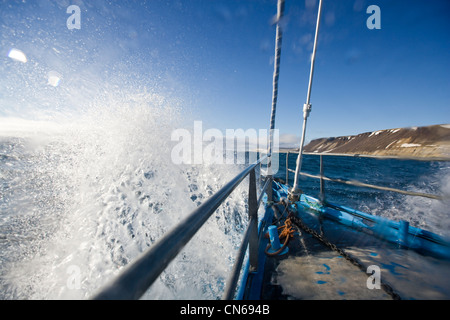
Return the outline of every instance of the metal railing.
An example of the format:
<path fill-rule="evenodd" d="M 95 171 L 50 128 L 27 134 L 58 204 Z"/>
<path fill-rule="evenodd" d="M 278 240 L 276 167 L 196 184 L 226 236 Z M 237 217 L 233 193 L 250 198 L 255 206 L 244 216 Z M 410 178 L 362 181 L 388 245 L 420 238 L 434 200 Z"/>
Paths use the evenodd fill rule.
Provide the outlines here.
<path fill-rule="evenodd" d="M 128 265 L 120 274 L 96 294 L 92 299 L 99 300 L 139 299 L 204 224 L 208 219 L 241 182 L 249 175 L 249 185 L 248 206 L 249 224 L 244 234 L 242 243 L 238 252 L 234 267 L 228 279 L 223 299 L 233 299 L 247 247 L 249 247 L 249 254 L 250 272 L 258 270 L 258 219 L 257 212 L 266 188 L 271 182 L 272 177 L 269 177 L 257 198 L 256 168 L 269 156 L 264 156 L 244 170 L 201 205 L 186 218 L 164 236 L 133 262 Z"/>
<path fill-rule="evenodd" d="M 300 175 L 315 179 L 320 179 L 320 193 L 319 198 L 323 201 L 325 197 L 324 181 L 330 181 L 338 183 L 361 187 L 369 188 L 379 190 L 388 191 L 402 194 L 406 195 L 424 197 L 437 200 L 441 200 L 448 199 L 450 196 L 442 195 L 438 195 L 416 192 L 402 190 L 394 188 L 374 185 L 361 182 L 354 180 L 348 180 L 337 178 L 331 178 L 324 176 L 323 171 L 323 154 L 316 154 L 320 156 L 320 175 L 314 175 L 302 172 L 299 173 Z M 297 153 L 295 152 L 287 152 L 286 157 L 286 184 L 288 184 L 289 178 L 289 172 L 295 173 L 296 172 L 288 167 L 289 155 L 291 153 Z"/>

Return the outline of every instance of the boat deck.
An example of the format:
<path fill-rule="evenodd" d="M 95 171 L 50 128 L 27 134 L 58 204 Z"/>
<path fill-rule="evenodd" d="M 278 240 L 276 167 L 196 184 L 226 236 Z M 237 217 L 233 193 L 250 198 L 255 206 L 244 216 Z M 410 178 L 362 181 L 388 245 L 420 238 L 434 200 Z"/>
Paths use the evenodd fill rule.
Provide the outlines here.
<path fill-rule="evenodd" d="M 266 256 L 260 297 L 254 297 L 266 300 L 379 300 L 393 299 L 391 295 L 383 289 L 369 288 L 373 282 L 371 278 L 372 272 L 367 273 L 367 267 L 372 266 L 380 267 L 380 278 L 403 299 L 450 299 L 450 280 L 446 275 L 450 267 L 450 262 L 423 255 L 411 250 L 406 249 L 327 219 L 320 219 L 315 215 L 303 209 L 299 209 L 298 213 L 302 219 L 309 227 L 317 232 L 323 232 L 324 237 L 360 263 L 361 268 L 351 262 L 337 251 L 331 249 L 309 233 L 295 226 L 295 234 L 288 244 L 289 250 L 287 254 L 275 256 Z"/>
<path fill-rule="evenodd" d="M 332 250 L 310 234 L 295 226 L 296 231 L 294 237 L 289 243 L 289 252 L 283 256 L 267 257 L 261 299 L 276 300 L 298 300 L 296 299 L 315 300 L 363 299 L 368 300 L 377 299 L 390 299 L 391 297 L 382 290 L 375 289 L 371 290 L 367 288 L 367 282 L 370 275 L 364 273 L 338 253 Z"/>

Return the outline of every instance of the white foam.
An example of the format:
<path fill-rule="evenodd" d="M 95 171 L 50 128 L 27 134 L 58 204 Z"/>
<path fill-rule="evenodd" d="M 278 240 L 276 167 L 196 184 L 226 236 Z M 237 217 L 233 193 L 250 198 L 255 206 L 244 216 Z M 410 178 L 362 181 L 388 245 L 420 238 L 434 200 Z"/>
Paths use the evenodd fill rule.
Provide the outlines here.
<path fill-rule="evenodd" d="M 30 151 L 19 170 L 32 174 L 20 174 L 10 185 L 17 193 L 17 198 L 11 200 L 9 209 L 16 214 L 18 232 L 27 233 L 28 241 L 16 246 L 12 245 L 9 259 L 15 260 L 13 264 L 2 267 L 7 285 L 2 297 L 8 299 L 85 299 L 89 297 L 183 218 L 240 171 L 238 167 L 232 165 L 216 166 L 178 166 L 172 163 L 170 156 L 171 147 L 170 134 L 179 124 L 183 115 L 163 97 L 148 94 L 141 97 L 123 95 L 104 101 L 102 105 L 74 118 L 70 125 L 54 128 L 49 123 L 37 121 L 8 120 L 8 131 L 26 133 L 43 131 L 48 138 L 42 148 Z M 244 183 L 213 216 L 145 295 L 149 299 L 218 299 L 221 295 L 246 223 L 246 209 L 244 199 L 248 186 Z M 59 134 L 46 134 L 55 130 Z"/>

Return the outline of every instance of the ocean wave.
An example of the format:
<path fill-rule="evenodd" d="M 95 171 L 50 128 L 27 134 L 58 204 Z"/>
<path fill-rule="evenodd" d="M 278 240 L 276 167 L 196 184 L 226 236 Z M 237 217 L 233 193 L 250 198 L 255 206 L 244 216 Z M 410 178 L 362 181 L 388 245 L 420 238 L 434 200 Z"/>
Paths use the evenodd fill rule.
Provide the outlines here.
<path fill-rule="evenodd" d="M 238 166 L 174 165 L 170 157 L 171 148 L 170 133 L 179 126 L 183 116 L 178 107 L 172 105 L 158 95 L 142 94 L 108 98 L 86 112 L 82 113 L 61 125 L 56 114 L 51 120 L 58 125 L 47 127 L 41 122 L 27 122 L 21 133 L 43 131 L 34 135 L 20 134 L 1 142 L 2 148 L 10 153 L 0 162 L 2 166 L 16 159 L 2 178 L 1 222 L 0 231 L 1 260 L 0 283 L 3 299 L 87 299 L 123 268 L 156 242 L 161 236 L 240 171 Z M 234 191 L 230 198 L 217 211 L 145 295 L 145 299 L 215 299 L 220 297 L 247 219 L 245 202 L 246 186 Z"/>

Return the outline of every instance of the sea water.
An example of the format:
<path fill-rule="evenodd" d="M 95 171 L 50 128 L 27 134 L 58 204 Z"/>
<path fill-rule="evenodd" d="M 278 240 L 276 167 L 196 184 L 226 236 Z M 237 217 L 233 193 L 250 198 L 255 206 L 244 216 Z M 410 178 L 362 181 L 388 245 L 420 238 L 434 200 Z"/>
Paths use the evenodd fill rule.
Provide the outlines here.
<path fill-rule="evenodd" d="M 359 181 L 371 184 L 409 191 L 447 196 L 443 201 L 353 186 L 325 181 L 325 199 L 331 203 L 342 205 L 397 221 L 403 220 L 408 221 L 410 225 L 437 233 L 448 240 L 450 232 L 449 192 L 450 162 L 423 161 L 343 156 L 323 156 L 324 176 Z M 388 243 L 366 233 L 361 233 L 326 220 L 320 222 L 321 230 L 327 239 L 358 259 L 365 267 L 374 266 L 380 270 L 380 278 L 393 288 L 402 299 L 420 300 L 425 299 L 448 299 L 450 295 L 450 281 L 446 275 L 450 269 L 450 261 L 437 259 L 429 255 L 401 248 L 396 244 Z M 313 249 L 297 260 L 289 257 L 282 261 L 277 271 L 279 275 L 278 282 L 283 288 L 283 293 L 299 299 L 381 299 L 370 295 L 376 290 L 367 290 L 366 283 L 367 275 L 350 264 L 346 264 L 341 257 L 326 250 L 322 252 Z M 302 178 L 299 185 L 305 193 L 318 197 L 320 192 L 319 180 L 310 178 Z M 303 171 L 316 175 L 320 172 L 319 155 L 304 155 Z M 321 276 L 324 263 L 333 267 L 329 276 Z M 289 154 L 289 167 L 294 168 L 297 154 Z M 281 179 L 285 179 L 285 166 L 281 167 L 277 175 Z M 286 163 L 286 154 L 281 154 L 280 164 Z M 319 281 L 320 289 L 311 279 Z M 292 186 L 293 173 L 288 180 Z"/>
<path fill-rule="evenodd" d="M 324 191 L 326 199 L 330 202 L 353 208 L 361 211 L 395 220 L 406 220 L 413 226 L 431 231 L 446 237 L 450 237 L 450 161 L 423 161 L 392 158 L 379 158 L 324 155 L 323 160 L 324 176 L 332 178 L 338 178 L 346 180 L 354 180 L 368 184 L 414 192 L 447 196 L 445 200 L 436 200 L 428 198 L 412 196 L 386 191 L 357 187 L 336 182 L 324 181 Z M 320 183 L 318 179 L 300 177 L 300 187 L 303 192 L 315 197 L 319 197 L 320 189 Z M 320 158 L 316 155 L 304 155 L 302 171 L 311 174 L 320 175 Z M 281 179 L 286 180 L 286 154 L 282 153 L 279 160 L 280 166 L 276 176 Z M 295 169 L 297 154 L 291 153 L 288 157 L 290 169 Z M 292 187 L 294 174 L 289 172 L 289 183 Z"/>
<path fill-rule="evenodd" d="M 242 170 L 242 165 L 215 165 L 205 162 L 200 165 L 175 165 L 171 159 L 171 133 L 181 124 L 177 121 L 184 115 L 170 103 L 154 94 L 122 97 L 108 103 L 106 107 L 94 107 L 75 116 L 54 114 L 48 121 L 34 121 L 15 118 L 2 118 L 0 129 L 0 299 L 88 299 L 124 267 L 149 248 L 169 230 Z M 246 203 L 248 184 L 238 187 L 145 294 L 143 299 L 216 299 L 221 297 L 248 219 Z"/>
<path fill-rule="evenodd" d="M 155 96 L 135 96 L 110 104 L 107 109 L 97 108 L 70 119 L 54 116 L 52 121 L 34 121 L 4 118 L 0 144 L 0 299 L 87 299 L 194 209 L 242 170 L 242 165 L 175 165 L 171 160 L 170 134 L 179 124 L 180 112 Z M 218 299 L 222 294 L 247 222 L 247 184 L 243 183 L 219 209 L 144 295 L 143 299 Z M 439 194 L 449 193 L 450 166 L 448 162 L 437 162 L 328 156 L 323 159 L 325 176 L 354 180 L 412 191 Z M 325 194 L 328 200 L 373 214 L 397 220 L 407 220 L 412 225 L 446 236 L 450 234 L 448 201 L 440 201 L 326 182 Z M 319 190 L 319 181 L 312 179 L 301 179 L 301 188 L 306 193 L 317 197 Z M 319 173 L 319 157 L 306 154 L 303 171 L 315 174 Z M 276 176 L 285 179 L 285 154 L 278 154 L 280 166 Z M 296 155 L 290 154 L 289 167 L 295 168 Z"/>

